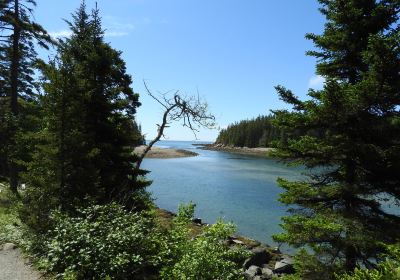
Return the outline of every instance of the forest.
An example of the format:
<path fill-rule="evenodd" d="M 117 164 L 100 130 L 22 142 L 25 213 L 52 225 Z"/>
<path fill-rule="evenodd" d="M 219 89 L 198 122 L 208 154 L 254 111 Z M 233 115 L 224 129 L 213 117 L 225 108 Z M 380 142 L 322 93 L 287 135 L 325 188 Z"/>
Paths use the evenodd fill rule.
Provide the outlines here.
<path fill-rule="evenodd" d="M 288 109 L 273 110 L 270 115 L 235 123 L 222 130 L 216 142 L 226 145 L 254 147 L 274 147 L 273 157 L 281 162 L 302 167 L 307 171 L 301 179 L 278 178 L 277 183 L 282 190 L 279 201 L 289 209 L 281 224 L 282 232 L 273 236 L 275 241 L 295 248 L 290 272 L 282 274 L 279 269 L 243 265 L 254 260 L 256 252 L 247 249 L 238 241 L 231 247 L 236 225 L 220 220 L 197 231 L 193 228 L 195 204 L 180 205 L 178 212 L 169 220 L 163 220 L 147 188 L 151 183 L 141 165 L 143 157 L 134 153 L 134 148 L 145 143 L 136 113 L 142 101 L 132 86 L 133 78 L 128 72 L 122 53 L 105 41 L 100 8 L 89 9 L 83 0 L 67 22 L 72 35 L 62 39 L 53 39 L 34 17 L 36 2 L 32 0 L 0 0 L 0 247 L 0 258 L 6 256 L 6 244 L 16 244 L 33 263 L 33 267 L 49 279 L 129 279 L 234 280 L 238 279 L 335 280 L 400 280 L 400 212 L 396 212 L 400 204 L 400 2 L 396 0 L 319 0 L 320 11 L 327 21 L 322 34 L 305 34 L 316 48 L 306 54 L 317 59 L 316 73 L 324 77 L 326 82 L 321 90 L 309 89 L 307 100 L 302 100 L 281 84 L 274 88 Z M 163 123 L 154 142 L 161 138 L 168 122 L 180 119 L 192 130 L 192 120 L 208 127 L 214 119 L 203 104 L 174 95 L 171 99 L 155 99 L 165 110 Z M 46 59 L 38 56 L 39 51 L 55 50 L 55 54 Z"/>
<path fill-rule="evenodd" d="M 283 136 L 282 132 L 277 127 L 272 124 L 273 120 L 273 116 L 260 116 L 250 120 L 245 120 L 229 125 L 227 128 L 220 131 L 215 143 L 229 146 L 244 147 L 254 148 L 257 147 L 270 147 L 273 141 L 279 141 Z"/>

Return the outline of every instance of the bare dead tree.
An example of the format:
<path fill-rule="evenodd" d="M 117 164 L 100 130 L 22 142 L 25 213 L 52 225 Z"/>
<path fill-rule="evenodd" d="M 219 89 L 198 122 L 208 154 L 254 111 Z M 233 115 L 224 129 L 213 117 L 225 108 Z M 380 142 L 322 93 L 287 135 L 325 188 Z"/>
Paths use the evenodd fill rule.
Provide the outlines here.
<path fill-rule="evenodd" d="M 171 94 L 169 92 L 157 95 L 153 94 L 148 87 L 144 80 L 144 85 L 149 96 L 151 97 L 163 107 L 164 111 L 161 124 L 157 124 L 158 128 L 156 137 L 149 143 L 140 155 L 135 167 L 136 175 L 139 170 L 141 163 L 146 155 L 151 149 L 155 143 L 159 141 L 163 137 L 165 137 L 164 132 L 172 122 L 177 122 L 188 128 L 194 135 L 197 140 L 197 133 L 200 128 L 206 128 L 213 129 L 215 126 L 215 118 L 212 114 L 208 112 L 208 107 L 207 103 L 201 100 L 198 94 L 195 96 L 185 96 L 180 94 L 178 90 Z"/>

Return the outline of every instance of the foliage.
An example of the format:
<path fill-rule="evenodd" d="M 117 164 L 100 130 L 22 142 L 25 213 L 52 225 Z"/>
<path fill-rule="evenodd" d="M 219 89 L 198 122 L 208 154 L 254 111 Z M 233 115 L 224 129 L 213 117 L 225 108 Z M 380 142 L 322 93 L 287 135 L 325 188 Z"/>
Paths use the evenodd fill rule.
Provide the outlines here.
<path fill-rule="evenodd" d="M 188 225 L 193 217 L 194 205 L 190 203 L 188 206 L 179 208 L 179 212 L 173 223 L 172 227 L 163 243 L 165 247 L 162 250 L 161 255 L 164 265 L 161 271 L 161 275 L 163 279 L 172 279 L 176 280 L 181 279 L 194 280 L 200 279 L 205 280 L 210 279 L 242 279 L 241 272 L 241 263 L 249 254 L 240 248 L 230 249 L 224 242 L 228 236 L 234 233 L 235 227 L 231 224 L 226 224 L 220 221 L 213 225 L 205 228 L 203 233 L 192 239 Z"/>
<path fill-rule="evenodd" d="M 24 198 L 25 208 L 22 212 L 22 218 L 36 231 L 45 232 L 49 227 L 47 218 L 51 210 L 60 206 L 62 210 L 73 214 L 76 207 L 85 207 L 91 204 L 105 204 L 116 200 L 130 209 L 135 208 L 139 209 L 145 206 L 142 200 L 134 200 L 135 193 L 140 191 L 149 184 L 140 177 L 146 172 L 132 168 L 138 159 L 133 152 L 135 146 L 142 144 L 143 138 L 135 121 L 136 108 L 140 105 L 137 94 L 131 88 L 132 79 L 126 72 L 126 67 L 120 52 L 113 49 L 109 44 L 105 43 L 98 10 L 93 10 L 90 16 L 86 11 L 85 3 L 84 2 L 73 16 L 73 21 L 69 23 L 72 33 L 71 37 L 59 43 L 56 57 L 49 64 L 41 62 L 43 94 L 41 104 L 43 113 L 40 131 L 34 135 L 36 145 L 32 160 L 24 177 L 29 187 Z"/>
<path fill-rule="evenodd" d="M 353 274 L 339 275 L 337 277 L 338 280 L 395 280 L 400 279 L 400 247 L 397 243 L 397 245 L 393 245 L 387 246 L 388 251 L 388 255 L 386 256 L 386 260 L 378 264 L 377 268 L 371 269 L 362 269 L 356 268 Z"/>
<path fill-rule="evenodd" d="M 30 250 L 32 247 L 33 236 L 29 232 L 25 225 L 23 224 L 18 215 L 18 208 L 21 204 L 14 194 L 9 191 L 9 188 L 4 185 L 0 184 L 0 244 L 7 243 L 13 243 L 21 248 L 26 251 Z"/>
<path fill-rule="evenodd" d="M 153 224 L 152 219 L 143 214 L 128 212 L 116 203 L 103 206 L 91 206 L 86 209 L 79 210 L 77 217 L 72 217 L 57 211 L 51 215 L 56 227 L 49 233 L 49 240 L 46 244 L 46 259 L 41 263 L 48 271 L 58 273 L 57 278 L 70 279 L 104 279 L 108 277 L 112 279 L 144 279 L 145 275 L 158 263 L 157 252 L 159 244 L 152 233 Z"/>
<path fill-rule="evenodd" d="M 16 212 L 12 206 L 12 202 L 10 193 L 6 190 L 4 185 L 0 184 L 0 244 L 8 242 L 16 243 L 16 241 L 20 239 L 21 234 L 20 233 L 19 226 L 20 222 L 18 216 Z"/>
<path fill-rule="evenodd" d="M 221 130 L 216 140 L 216 143 L 225 145 L 241 147 L 248 147 L 252 148 L 257 147 L 269 147 L 273 141 L 280 140 L 282 137 L 282 131 L 272 125 L 273 116 L 260 116 L 256 118 L 249 120 L 244 120 L 234 124 L 230 125 L 225 129 Z"/>
<path fill-rule="evenodd" d="M 292 110 L 276 110 L 274 123 L 288 135 L 285 141 L 278 142 L 276 156 L 295 164 L 301 164 L 311 169 L 306 179 L 292 182 L 279 178 L 278 183 L 285 190 L 279 201 L 291 206 L 291 216 L 283 218 L 284 233 L 274 236 L 276 241 L 288 243 L 293 246 L 307 248 L 299 252 L 297 273 L 301 279 L 333 279 L 334 272 L 353 271 L 356 266 L 370 266 L 379 261 L 379 256 L 384 250 L 382 243 L 393 244 L 400 236 L 400 215 L 384 206 L 400 198 L 400 152 L 399 148 L 400 139 L 399 112 L 400 98 L 399 92 L 400 78 L 400 32 L 398 25 L 400 1 L 362 1 L 320 0 L 322 13 L 328 18 L 323 35 L 308 34 L 307 37 L 315 43 L 317 50 L 308 53 L 318 58 L 317 73 L 327 79 L 323 90 L 309 90 L 310 100 L 301 101 L 290 91 L 281 86 L 276 87 L 281 99 L 292 106 Z"/>
<path fill-rule="evenodd" d="M 19 181 L 19 171 L 24 169 L 23 161 L 29 160 L 30 147 L 24 140 L 27 134 L 33 131 L 36 127 L 32 122 L 32 118 L 38 110 L 37 103 L 37 82 L 35 78 L 36 61 L 37 57 L 35 46 L 41 46 L 47 48 L 47 45 L 52 42 L 44 28 L 34 21 L 33 10 L 37 3 L 33 0 L 3 0 L 0 4 L 0 121 L 0 138 L 1 142 L 0 151 L 0 177 L 6 178 L 10 179 L 10 187 L 16 194 Z M 34 108 L 33 112 L 30 110 L 25 110 L 26 107 Z"/>

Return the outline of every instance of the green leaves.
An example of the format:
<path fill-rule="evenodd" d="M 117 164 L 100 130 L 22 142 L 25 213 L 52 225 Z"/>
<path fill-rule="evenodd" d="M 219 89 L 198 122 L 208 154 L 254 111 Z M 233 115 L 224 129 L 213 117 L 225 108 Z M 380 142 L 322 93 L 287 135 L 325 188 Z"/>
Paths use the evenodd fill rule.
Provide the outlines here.
<path fill-rule="evenodd" d="M 49 240 L 46 244 L 47 257 L 43 263 L 49 271 L 58 272 L 58 276 L 63 279 L 72 273 L 76 279 L 103 279 L 108 276 L 114 279 L 125 279 L 145 273 L 146 269 L 156 266 L 158 242 L 152 232 L 153 221 L 137 213 L 126 212 L 121 206 L 115 204 L 104 206 L 92 206 L 86 209 L 78 210 L 77 217 L 71 217 L 59 212 L 53 212 L 52 219 L 55 225 L 54 229 L 48 234 Z"/>
<path fill-rule="evenodd" d="M 313 41 L 317 49 L 307 53 L 317 58 L 317 73 L 326 79 L 323 90 L 309 90 L 309 100 L 301 101 L 290 91 L 281 86 L 276 88 L 281 99 L 292 106 L 292 110 L 275 110 L 275 125 L 285 130 L 286 140 L 277 143 L 274 155 L 292 164 L 302 164 L 310 169 L 308 180 L 289 182 L 282 179 L 278 180 L 279 185 L 285 189 L 279 200 L 290 206 L 291 216 L 283 218 L 284 233 L 274 236 L 277 241 L 307 249 L 299 253 L 297 277 L 304 279 L 333 279 L 335 271 L 352 271 L 358 265 L 368 266 L 378 261 L 382 248 L 378 241 L 394 243 L 400 236 L 398 211 L 395 215 L 389 214 L 380 201 L 381 196 L 398 199 L 400 178 L 398 174 L 400 154 L 398 149 L 400 132 L 397 120 L 399 115 L 400 97 L 398 89 L 400 84 L 400 62 L 398 22 L 400 5 L 399 1 L 380 1 L 370 0 L 362 1 L 320 0 L 321 11 L 327 18 L 323 35 L 307 34 L 306 38 Z"/>
<path fill-rule="evenodd" d="M 206 280 L 214 280 L 218 279 L 222 280 L 229 279 L 233 280 L 242 279 L 241 272 L 241 262 L 250 254 L 241 248 L 230 248 L 224 242 L 227 238 L 235 232 L 235 225 L 223 223 L 220 219 L 218 222 L 210 226 L 205 227 L 203 232 L 198 236 L 192 238 L 189 233 L 188 227 L 190 220 L 186 219 L 187 223 L 183 223 L 188 213 L 192 212 L 193 208 L 193 203 L 187 206 L 180 206 L 180 210 L 178 215 L 174 220 L 172 227 L 163 243 L 165 246 L 162 251 L 162 261 L 164 264 L 160 274 L 163 279 L 178 280 L 195 280 L 199 279 Z"/>

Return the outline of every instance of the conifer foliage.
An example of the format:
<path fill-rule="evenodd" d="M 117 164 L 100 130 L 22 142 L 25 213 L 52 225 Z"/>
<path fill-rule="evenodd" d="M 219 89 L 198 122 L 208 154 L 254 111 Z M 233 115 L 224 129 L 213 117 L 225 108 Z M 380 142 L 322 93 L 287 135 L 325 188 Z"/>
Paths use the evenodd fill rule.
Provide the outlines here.
<path fill-rule="evenodd" d="M 54 60 L 47 64 L 42 64 L 44 96 L 42 100 L 43 116 L 41 131 L 37 135 L 37 149 L 26 176 L 30 188 L 26 200 L 26 215 L 33 225 L 42 225 L 39 219 L 45 219 L 49 212 L 60 204 L 62 211 L 72 212 L 78 207 L 85 207 L 91 203 L 102 204 L 117 201 L 130 208 L 141 207 L 141 200 L 134 200 L 134 194 L 139 192 L 148 184 L 139 178 L 145 173 L 140 170 L 136 174 L 133 167 L 137 157 L 133 153 L 134 147 L 142 143 L 142 138 L 134 117 L 136 109 L 140 105 L 137 94 L 131 88 L 132 79 L 126 72 L 125 62 L 121 59 L 121 54 L 105 42 L 98 9 L 93 10 L 89 15 L 83 2 L 69 23 L 73 36 L 60 42 L 57 55 Z"/>
<path fill-rule="evenodd" d="M 27 160 L 27 156 L 29 153 L 29 146 L 25 137 L 35 126 L 32 119 L 37 112 L 37 98 L 36 94 L 37 85 L 34 78 L 34 72 L 36 59 L 35 44 L 47 48 L 51 40 L 45 29 L 33 20 L 33 9 L 36 5 L 35 0 L 2 0 L 0 3 L 0 138 L 1 142 L 0 151 L 0 177 L 9 179 L 10 186 L 15 194 L 19 183 L 19 173 L 23 168 L 23 162 Z"/>
<path fill-rule="evenodd" d="M 226 129 L 222 129 L 219 134 L 216 140 L 216 143 L 230 146 L 254 148 L 255 147 L 270 147 L 273 141 L 280 140 L 283 135 L 280 130 L 272 125 L 273 116 L 260 116 L 256 118 L 249 120 L 245 120 L 229 125 Z"/>
<path fill-rule="evenodd" d="M 318 58 L 317 73 L 327 80 L 322 91 L 309 90 L 310 101 L 301 101 L 290 91 L 279 85 L 277 90 L 282 100 L 293 106 L 293 111 L 281 110 L 275 112 L 277 126 L 288 132 L 289 140 L 279 143 L 277 154 L 281 158 L 313 168 L 307 180 L 291 182 L 280 178 L 279 183 L 285 190 L 280 199 L 284 204 L 292 205 L 291 215 L 283 219 L 284 233 L 275 236 L 276 240 L 297 247 L 307 247 L 298 254 L 298 260 L 302 262 L 298 267 L 299 276 L 303 279 L 332 279 L 335 271 L 353 271 L 358 264 L 370 267 L 375 265 L 383 249 L 380 242 L 392 244 L 400 237 L 400 218 L 398 208 L 393 201 L 400 199 L 400 111 L 400 29 L 398 25 L 400 2 L 396 0 L 379 1 L 375 0 L 320 0 L 322 14 L 326 16 L 327 21 L 323 35 L 308 34 L 307 38 L 313 41 L 318 50 L 307 53 Z M 394 204 L 389 210 L 387 204 Z"/>

